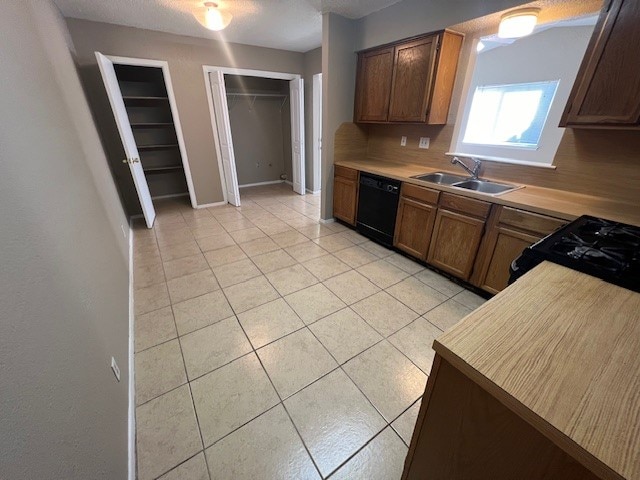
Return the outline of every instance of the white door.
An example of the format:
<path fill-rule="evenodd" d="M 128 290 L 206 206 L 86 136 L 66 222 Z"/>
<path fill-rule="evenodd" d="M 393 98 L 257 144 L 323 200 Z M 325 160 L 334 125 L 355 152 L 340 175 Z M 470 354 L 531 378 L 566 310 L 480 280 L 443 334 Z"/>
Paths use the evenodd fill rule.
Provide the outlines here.
<path fill-rule="evenodd" d="M 224 74 L 219 71 L 214 71 L 209 74 L 213 99 L 214 110 L 224 175 L 228 202 L 235 206 L 240 206 L 240 196 L 237 177 L 230 125 L 224 80 Z"/>
<path fill-rule="evenodd" d="M 317 193 L 321 187 L 321 160 L 322 138 L 322 73 L 313 76 L 313 181 L 312 190 Z"/>
<path fill-rule="evenodd" d="M 146 223 L 148 228 L 152 228 L 156 216 L 148 186 L 140 160 L 138 151 L 126 110 L 122 95 L 115 72 L 113 64 L 108 58 L 98 52 L 95 52 L 99 67 L 109 100 L 123 145 L 126 157 L 125 162 L 128 163 Z"/>
<path fill-rule="evenodd" d="M 291 132 L 292 150 L 292 154 L 293 190 L 300 195 L 305 195 L 305 158 L 304 135 L 304 96 L 303 80 L 299 78 L 290 81 Z"/>

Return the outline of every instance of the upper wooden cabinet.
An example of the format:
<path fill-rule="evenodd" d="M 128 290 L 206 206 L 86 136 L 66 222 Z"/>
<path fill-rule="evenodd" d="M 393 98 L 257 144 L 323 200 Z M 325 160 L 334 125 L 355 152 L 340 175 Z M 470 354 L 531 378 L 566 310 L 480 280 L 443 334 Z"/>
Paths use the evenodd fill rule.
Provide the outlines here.
<path fill-rule="evenodd" d="M 333 201 L 333 216 L 349 224 L 356 225 L 356 218 L 358 195 L 358 184 L 359 172 L 356 170 L 336 165 L 334 172 Z"/>
<path fill-rule="evenodd" d="M 372 122 L 383 122 L 387 120 L 390 98 L 394 59 L 394 47 L 389 47 L 364 53 L 359 57 L 358 72 L 358 83 L 360 89 L 356 99 L 357 107 L 361 121 Z"/>
<path fill-rule="evenodd" d="M 606 0 L 576 79 L 559 126 L 568 127 L 597 127 L 640 128 L 640 63 L 638 55 L 638 46 L 640 42 L 640 3 L 636 0 Z"/>
<path fill-rule="evenodd" d="M 354 115 L 355 122 L 364 123 L 413 123 L 446 124 L 463 36 L 455 32 L 441 31 L 364 51 L 358 53 L 358 63 Z"/>
<path fill-rule="evenodd" d="M 510 274 L 509 269 L 512 262 L 521 254 L 524 249 L 564 225 L 566 221 L 555 218 L 524 211 L 504 206 L 495 206 L 490 216 L 487 227 L 487 232 L 483 239 L 475 264 L 471 283 L 490 293 L 497 293 L 507 287 Z"/>

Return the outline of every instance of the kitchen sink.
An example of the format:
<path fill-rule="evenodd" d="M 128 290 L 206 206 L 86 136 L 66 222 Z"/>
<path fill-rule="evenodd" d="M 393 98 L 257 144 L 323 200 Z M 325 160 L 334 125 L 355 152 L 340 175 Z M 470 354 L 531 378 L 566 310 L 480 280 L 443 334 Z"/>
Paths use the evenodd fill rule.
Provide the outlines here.
<path fill-rule="evenodd" d="M 461 182 L 467 179 L 467 177 L 455 175 L 443 172 L 437 172 L 429 174 L 413 176 L 412 178 L 438 184 L 451 185 L 455 183 Z"/>
<path fill-rule="evenodd" d="M 473 179 L 461 182 L 452 184 L 452 186 L 489 194 L 497 194 L 506 192 L 518 188 L 518 186 L 508 184 L 504 184 L 488 181 Z"/>

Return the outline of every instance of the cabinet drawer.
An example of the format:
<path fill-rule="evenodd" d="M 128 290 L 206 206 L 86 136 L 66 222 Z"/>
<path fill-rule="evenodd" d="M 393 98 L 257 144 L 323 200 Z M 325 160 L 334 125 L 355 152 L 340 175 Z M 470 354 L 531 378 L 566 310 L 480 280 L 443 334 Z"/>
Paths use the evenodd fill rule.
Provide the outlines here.
<path fill-rule="evenodd" d="M 346 178 L 346 179 L 357 180 L 358 178 L 358 170 L 346 167 L 336 165 L 334 171 L 334 176 Z"/>
<path fill-rule="evenodd" d="M 498 222 L 502 224 L 537 233 L 544 236 L 549 234 L 567 223 L 565 221 L 555 218 L 537 214 L 504 206 L 501 210 Z"/>
<path fill-rule="evenodd" d="M 487 218 L 491 207 L 491 203 L 486 202 L 449 193 L 441 193 L 439 206 L 447 209 L 464 213 L 482 218 Z"/>
<path fill-rule="evenodd" d="M 408 183 L 403 183 L 402 186 L 401 195 L 405 197 L 409 197 L 414 199 L 420 201 L 431 204 L 437 204 L 440 192 L 439 191 L 415 185 Z"/>

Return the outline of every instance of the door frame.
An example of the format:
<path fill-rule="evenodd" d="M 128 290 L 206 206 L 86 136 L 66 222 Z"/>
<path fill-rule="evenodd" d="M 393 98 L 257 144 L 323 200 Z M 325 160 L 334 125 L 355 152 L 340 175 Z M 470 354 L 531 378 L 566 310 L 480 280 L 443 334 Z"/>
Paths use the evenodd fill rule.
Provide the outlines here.
<path fill-rule="evenodd" d="M 203 65 L 203 72 L 213 135 L 219 170 L 224 199 L 224 203 L 228 203 L 228 198 L 226 184 L 226 178 L 223 167 L 219 136 L 221 129 L 227 128 L 230 133 L 231 129 L 230 124 L 224 125 L 217 121 L 215 113 L 214 99 L 209 74 L 213 72 L 219 72 L 223 74 L 239 75 L 292 81 L 297 80 L 302 82 L 302 75 L 291 73 L 277 72 L 229 67 L 207 65 Z M 299 118 L 303 118 L 302 125 L 301 138 L 303 139 L 300 166 L 302 190 L 304 196 L 305 188 L 305 162 L 304 139 L 305 132 L 304 111 L 304 101 L 300 101 Z M 230 160 L 231 167 L 237 172 L 235 160 L 235 155 Z M 293 162 L 294 141 L 295 143 L 294 134 L 291 135 L 292 149 L 292 160 Z M 234 188 L 239 189 L 236 175 Z M 293 108 L 292 111 L 292 123 L 291 127 L 293 130 Z"/>
<path fill-rule="evenodd" d="M 320 193 L 321 189 L 321 172 L 322 126 L 322 72 L 313 75 L 312 80 L 312 121 L 313 125 L 312 152 L 312 183 L 310 191 L 314 194 Z"/>
<path fill-rule="evenodd" d="M 104 55 L 115 64 L 161 68 L 162 70 L 169 101 L 180 152 L 192 208 L 198 208 L 193 182 L 181 125 L 169 69 L 169 65 L 167 61 L 127 57 Z"/>

